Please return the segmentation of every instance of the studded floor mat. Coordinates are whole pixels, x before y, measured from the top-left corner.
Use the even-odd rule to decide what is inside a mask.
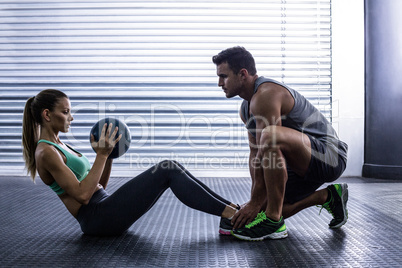
[[[69,214],[53,192],[40,181],[34,184],[27,178],[0,177],[0,267],[402,267],[402,182],[355,178],[342,178],[338,181],[349,183],[349,220],[340,230],[333,230],[328,228],[331,217],[324,209],[319,216],[319,208],[311,207],[286,220],[289,237],[282,240],[255,242],[240,241],[233,237],[226,237],[218,235],[219,218],[190,209],[178,201],[169,189],[153,208],[131,227],[127,233],[118,237],[94,237],[82,235],[78,223]],[[250,180],[245,178],[203,178],[202,181],[224,197],[236,203],[246,202],[249,196]],[[107,191],[112,192],[130,178],[112,178]]]

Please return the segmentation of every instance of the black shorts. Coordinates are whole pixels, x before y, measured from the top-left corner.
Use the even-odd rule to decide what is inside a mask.
[[[312,155],[307,172],[304,177],[298,175],[288,167],[287,170],[288,174],[288,178],[285,195],[285,202],[290,203],[294,203],[303,199],[315,192],[317,189],[325,183],[334,181],[340,177],[346,168],[348,146],[343,142],[338,140],[334,141],[330,141],[323,139],[317,139],[307,134],[310,139]]]

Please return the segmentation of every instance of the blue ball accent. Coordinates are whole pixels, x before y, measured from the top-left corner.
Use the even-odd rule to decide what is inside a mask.
[[[115,146],[108,158],[113,159],[117,158],[125,154],[128,150],[130,146],[131,140],[131,134],[129,129],[127,125],[123,122],[117,119],[108,117],[100,120],[92,127],[89,138],[91,138],[91,134],[94,135],[95,141],[98,141],[103,127],[106,122],[109,126],[109,122],[113,124],[112,131],[113,132],[116,125],[118,127],[118,131],[116,135],[116,139],[120,134],[122,134],[122,138],[121,139]]]

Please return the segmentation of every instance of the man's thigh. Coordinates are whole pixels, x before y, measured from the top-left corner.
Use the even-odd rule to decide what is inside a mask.
[[[304,176],[309,168],[311,156],[311,145],[310,138],[305,134],[296,130],[287,127],[279,126],[268,126],[263,130],[262,134],[261,143],[266,146],[266,145],[273,146],[279,146],[282,153],[286,160],[287,165],[299,176]]]
[[[309,135],[311,146],[311,159],[310,164],[308,170],[306,174],[306,179],[315,181],[320,182],[331,182],[339,178],[342,174],[346,167],[346,159],[339,152],[338,146],[325,140],[317,139]]]
[[[288,203],[293,203],[303,199],[316,191],[321,186],[325,183],[332,182],[340,177],[346,167],[346,159],[335,151],[332,145],[328,144],[327,142],[316,139],[308,135],[311,146],[311,160],[305,175],[301,176],[296,173],[288,166],[288,178],[286,187],[285,198]]]

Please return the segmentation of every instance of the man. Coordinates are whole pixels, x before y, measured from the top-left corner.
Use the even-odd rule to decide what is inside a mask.
[[[212,58],[216,65],[219,84],[228,98],[239,96],[244,99],[240,111],[240,115],[248,130],[248,136],[250,149],[249,166],[252,182],[250,200],[242,206],[238,213],[226,225],[233,235],[241,239],[248,240],[278,239],[288,237],[284,219],[289,217],[306,208],[315,205],[320,205],[332,214],[333,218],[329,225],[330,228],[338,228],[347,222],[347,211],[348,189],[347,184],[339,184],[329,185],[326,189],[316,190],[325,183],[333,181],[340,177],[346,167],[347,151],[347,144],[339,140],[335,131],[323,115],[298,92],[279,82],[258,76],[252,55],[242,47],[235,47],[224,50]],[[221,221],[221,229],[226,223]]]

